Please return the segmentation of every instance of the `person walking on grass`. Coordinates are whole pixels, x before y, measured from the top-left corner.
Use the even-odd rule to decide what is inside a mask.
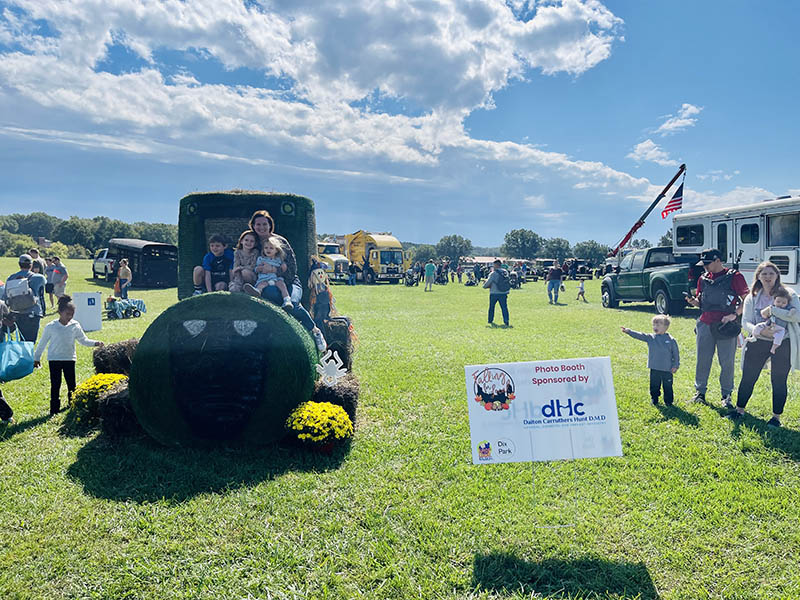
[[[3,301],[0,299],[0,339],[5,338],[6,334],[14,331],[16,327],[11,312]],[[0,389],[0,424],[14,424],[12,408],[5,399]]]
[[[720,365],[720,383],[723,407],[733,409],[731,396],[734,385],[734,364],[739,328],[735,322],[743,313],[743,300],[749,291],[745,278],[738,271],[726,268],[722,261],[722,255],[718,249],[704,249],[697,266],[704,265],[705,273],[697,279],[697,296],[686,296],[686,302],[702,311],[696,325],[696,338],[697,358],[695,374],[695,389],[694,402],[705,402],[709,375],[715,351]]]
[[[772,416],[767,425],[779,428],[788,393],[787,381],[790,370],[800,370],[800,300],[795,292],[781,285],[779,268],[771,261],[764,261],[756,268],[753,287],[744,300],[742,326],[750,334],[743,348],[742,367],[742,376],[737,392],[736,408],[730,410],[727,416],[735,421],[742,417],[755,385],[767,360],[771,357],[770,377],[772,389]],[[769,322],[777,318],[785,323],[785,334],[779,345]],[[789,301],[784,308],[779,308],[779,296]]]
[[[653,334],[646,334],[623,327],[621,329],[623,333],[648,344],[648,367],[650,371],[650,389],[651,401],[653,405],[658,405],[661,390],[663,386],[665,406],[672,406],[674,401],[673,386],[673,376],[680,366],[679,349],[676,341],[667,331],[670,325],[670,318],[665,315],[655,315],[652,320]]]
[[[493,264],[493,269],[482,288],[490,288],[488,318],[488,324],[493,327],[495,326],[494,321],[495,304],[499,303],[503,317],[504,327],[510,327],[507,300],[510,289],[510,278],[507,270],[503,268],[500,260],[496,259]]]
[[[579,282],[578,289],[578,294],[576,298],[576,300],[583,299],[584,303],[588,302],[585,297],[585,292],[584,281],[582,278]]]
[[[557,262],[549,270],[546,277],[548,298],[550,304],[558,304],[558,298],[559,290],[562,284],[562,280],[564,276],[564,272]]]
[[[425,266],[424,270],[425,274],[425,286],[424,291],[433,291],[433,284],[435,279],[436,271],[436,266],[431,258],[429,259]]]
[[[43,333],[34,353],[34,367],[41,367],[41,359],[45,349],[49,343],[48,358],[48,364],[50,376],[50,416],[55,415],[61,410],[59,397],[62,377],[62,372],[67,384],[68,392],[68,403],[71,403],[73,393],[76,387],[75,367],[77,358],[75,348],[76,341],[85,346],[104,346],[103,342],[89,339],[86,335],[78,321],[74,320],[75,306],[69,295],[61,295],[58,301],[58,310],[59,318],[52,321],[44,327]]]
[[[4,290],[4,299],[11,310],[17,309],[9,299],[9,282],[23,279],[27,280],[27,285],[33,296],[32,306],[19,310],[16,316],[16,324],[23,339],[35,343],[38,336],[40,321],[45,312],[40,303],[43,296],[42,291],[47,283],[44,275],[32,272],[32,257],[28,254],[21,254],[18,260],[20,271],[8,276]]]

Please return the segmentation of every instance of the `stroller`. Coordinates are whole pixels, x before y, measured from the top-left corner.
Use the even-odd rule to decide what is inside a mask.
[[[419,285],[419,278],[412,268],[410,268],[405,271],[404,280],[405,285],[410,287],[412,286]]]
[[[473,272],[469,271],[468,273],[467,271],[467,278],[464,284],[466,286],[477,286],[477,281]]]

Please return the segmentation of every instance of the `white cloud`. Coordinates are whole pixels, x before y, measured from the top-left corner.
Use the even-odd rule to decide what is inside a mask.
[[[0,109],[24,102],[62,127],[43,127],[35,120],[6,122],[20,130],[37,131],[38,139],[166,157],[166,148],[185,156],[269,164],[325,165],[321,172],[376,173],[415,168],[429,175],[395,178],[412,181],[438,176],[432,167],[501,162],[512,177],[530,181],[555,173],[579,189],[615,187],[635,192],[648,187],[648,181],[613,169],[600,162],[579,160],[529,144],[471,139],[463,121],[475,108],[491,106],[493,94],[534,69],[549,75],[561,72],[578,75],[608,58],[623,22],[597,0],[565,0],[545,3],[515,2],[513,9],[501,0],[444,0],[422,4],[392,1],[365,3],[274,0],[257,4],[234,0],[163,0],[159,2],[88,0],[10,0],[0,19],[0,42],[18,50],[0,53]],[[187,51],[198,61],[215,61],[229,72],[243,67],[269,78],[279,78],[286,85],[224,85],[203,80],[203,71],[187,60],[176,73],[164,69],[156,55],[166,49],[178,56]],[[99,70],[113,46],[140,58],[144,66],[118,73]],[[381,100],[410,104],[414,111],[386,111]],[[55,36],[41,34],[40,23],[46,21]]]
[[[668,153],[661,148],[650,139],[648,139],[636,145],[633,150],[626,156],[638,162],[646,161],[653,162],[662,166],[677,166],[679,162],[669,157]]]
[[[697,174],[696,177],[702,181],[708,180],[712,183],[716,183],[718,181],[729,181],[735,176],[740,174],[740,170],[735,170],[731,173],[727,173],[722,170],[712,170],[702,174]]]
[[[775,198],[776,194],[763,188],[755,187],[737,187],[732,190],[721,194],[709,191],[703,192],[686,189],[683,204],[685,211],[708,210],[745,205]]]
[[[543,195],[530,195],[523,198],[523,203],[527,206],[533,208],[544,208],[546,204],[545,199]]]
[[[669,115],[666,121],[659,126],[656,132],[663,136],[676,133],[690,127],[692,127],[696,124],[697,120],[696,116],[703,110],[703,107],[699,107],[688,103],[684,103],[676,115]]]

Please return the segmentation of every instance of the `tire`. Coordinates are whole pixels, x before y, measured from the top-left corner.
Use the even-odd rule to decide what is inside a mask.
[[[113,282],[114,278],[113,274],[106,270],[105,273],[105,278],[107,282]]]
[[[370,271],[364,274],[364,282],[369,285],[372,285],[376,283],[375,274],[371,271]]]
[[[603,285],[601,294],[602,304],[604,308],[616,308],[619,306],[619,302],[614,296],[613,292],[608,285]]]
[[[92,268],[92,276],[93,280],[96,280],[98,277],[96,271],[94,269],[94,265]]]
[[[685,306],[681,300],[672,300],[664,287],[659,287],[656,291],[654,298],[654,303],[656,314],[675,315],[679,315],[682,313]]]
[[[107,314],[107,316],[109,320],[113,320],[117,319],[117,316],[115,312],[113,311],[108,311]]]
[[[132,315],[133,317],[137,318],[141,316],[141,312],[137,309],[134,309]]]

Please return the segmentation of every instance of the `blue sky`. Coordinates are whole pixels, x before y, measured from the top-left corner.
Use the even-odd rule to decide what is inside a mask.
[[[508,230],[525,226],[544,236],[615,244],[684,161],[687,165],[685,208],[736,205],[799,191],[796,144],[799,120],[796,110],[800,64],[796,33],[800,4],[743,2],[502,1],[346,2],[199,0],[192,1],[2,0],[0,10],[0,213],[42,210],[62,217],[106,215],[119,219],[176,222],[179,197],[194,191],[241,188],[302,194],[316,201],[318,231],[391,230],[403,240],[435,243],[441,236],[457,232],[479,245],[499,245]],[[670,226],[655,211],[640,234],[654,241]]]

